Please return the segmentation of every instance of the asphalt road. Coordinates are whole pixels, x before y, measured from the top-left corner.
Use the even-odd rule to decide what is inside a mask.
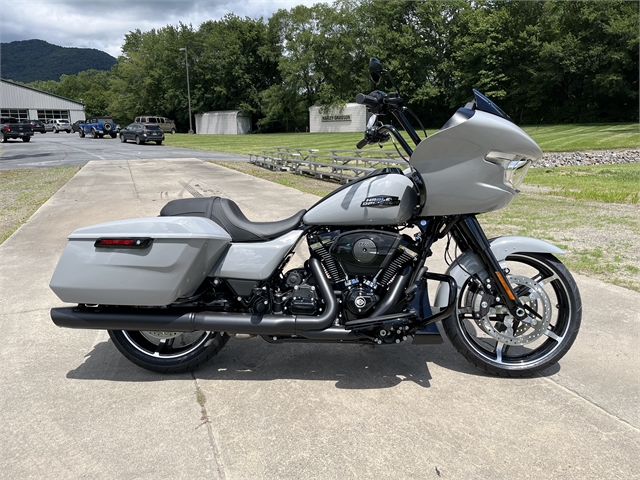
[[[88,161],[105,160],[124,160],[165,158],[166,159],[193,158],[201,160],[228,160],[246,161],[247,157],[239,155],[208,151],[172,147],[165,145],[158,146],[154,143],[139,145],[129,142],[123,145],[119,139],[114,139],[107,137],[101,139],[81,138],[76,134],[36,133],[28,144],[18,140],[13,140],[0,144],[0,170],[23,168],[44,168],[62,166],[85,165]]]

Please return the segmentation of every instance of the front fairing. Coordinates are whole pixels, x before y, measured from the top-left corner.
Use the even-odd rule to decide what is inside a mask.
[[[412,165],[423,177],[427,191],[427,200],[420,216],[430,216],[483,213],[503,208],[513,200],[518,192],[514,177],[522,177],[527,167],[541,159],[542,151],[532,138],[511,121],[496,115],[478,110],[460,109],[441,130],[422,141],[416,148],[411,158]],[[508,169],[520,165],[519,171]]]

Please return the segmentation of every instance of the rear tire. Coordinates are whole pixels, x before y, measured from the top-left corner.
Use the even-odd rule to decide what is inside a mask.
[[[85,134],[84,131],[81,130],[77,133],[79,133],[79,137],[81,138],[85,138]]]
[[[176,133],[176,129],[174,128],[172,128],[170,132],[171,134],[175,134]]]
[[[135,143],[138,145],[140,145],[144,143],[143,140],[142,142],[140,138],[137,134],[135,138]]]
[[[31,139],[31,137],[22,137],[22,141],[26,143],[30,141]]]
[[[580,295],[575,281],[561,261],[549,254],[527,253],[516,253],[507,257],[506,262],[509,272],[507,277],[515,293],[527,309],[533,313],[528,319],[528,323],[516,321],[503,311],[496,312],[495,298],[489,294],[472,278],[467,279],[459,293],[456,313],[442,322],[444,330],[456,350],[475,366],[488,373],[505,377],[528,377],[557,363],[567,352],[575,340],[581,323],[582,308]]]
[[[223,333],[198,331],[194,332],[146,332],[115,330],[110,330],[108,333],[116,347],[128,360],[140,367],[160,373],[182,373],[194,370],[202,365],[218,354],[229,340],[229,336]]]
[[[161,145],[162,143],[162,141],[157,141],[155,142],[157,145]]]
[[[97,138],[98,135],[96,131],[94,130],[96,129],[91,129],[91,130],[90,134],[91,138]]]

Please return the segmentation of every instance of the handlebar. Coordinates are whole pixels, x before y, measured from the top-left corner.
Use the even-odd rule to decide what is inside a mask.
[[[379,105],[379,101],[376,97],[369,95],[364,94],[362,93],[358,93],[356,97],[356,103],[374,107],[378,105]]]
[[[357,143],[356,147],[357,149],[361,149],[366,146],[369,142],[369,141],[366,137],[359,142]]]

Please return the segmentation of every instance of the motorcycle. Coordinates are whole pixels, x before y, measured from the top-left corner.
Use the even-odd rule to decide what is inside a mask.
[[[373,57],[368,68],[375,84],[385,76],[396,91],[388,94],[380,90],[356,96],[370,114],[364,138],[357,148],[393,141],[399,154],[403,148],[409,168],[380,168],[339,188],[309,208],[281,221],[259,223],[248,220],[233,200],[219,197],[178,199],[165,204],[158,217],[116,221],[80,228],[71,234],[49,285],[62,301],[77,305],[51,309],[51,318],[60,328],[105,329],[120,352],[136,365],[156,372],[175,373],[193,370],[214,357],[231,338],[261,337],[269,343],[307,342],[388,345],[410,341],[418,345],[443,343],[437,321],[457,351],[475,366],[491,374],[512,377],[529,376],[556,363],[566,354],[577,336],[581,320],[581,299],[576,283],[567,269],[555,256],[563,251],[545,241],[521,236],[486,237],[476,215],[506,207],[516,196],[528,168],[542,157],[541,148],[494,103],[475,89],[473,101],[456,111],[439,131],[422,140],[405,115],[408,111],[389,71]],[[425,266],[436,242],[446,240],[450,263],[445,273],[433,273]],[[284,270],[298,243],[305,239],[310,255],[302,267]],[[413,148],[396,127],[381,120],[386,114],[393,116],[414,144]],[[438,282],[434,300],[429,299],[428,282]],[[451,241],[459,255],[452,259]]]

